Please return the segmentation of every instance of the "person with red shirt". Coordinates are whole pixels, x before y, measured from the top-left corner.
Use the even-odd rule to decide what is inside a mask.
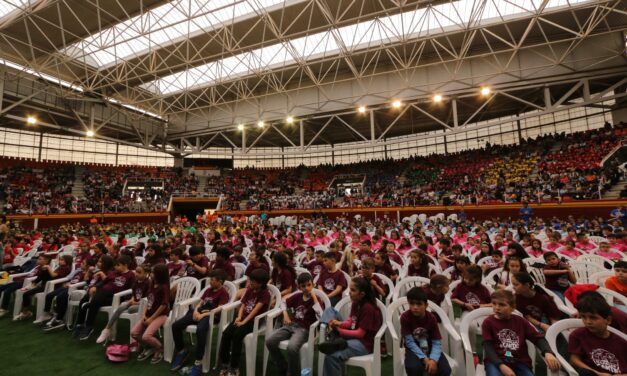
[[[152,285],[147,297],[147,307],[141,320],[135,324],[131,331],[131,337],[141,345],[144,349],[137,357],[138,362],[144,360],[152,356],[151,364],[158,364],[163,358],[163,347],[160,341],[155,335],[167,320],[170,309],[170,292],[169,277],[167,267],[163,264],[157,264],[152,271]]]
[[[131,288],[135,279],[134,273],[127,268],[131,262],[129,256],[121,256],[115,260],[114,267],[115,271],[109,272],[98,286],[91,287],[88,292],[80,301],[77,324],[74,330],[77,337],[81,340],[86,340],[90,337],[94,330],[93,326],[98,312],[101,307],[111,305],[114,294]]]
[[[482,279],[482,271],[480,267],[475,265],[471,265],[465,271],[462,282],[457,285],[452,292],[451,299],[452,303],[459,306],[465,312],[471,311],[478,308],[483,307],[490,306],[490,294],[488,289],[481,283]]]
[[[172,333],[175,346],[175,355],[172,362],[171,371],[176,372],[182,367],[189,355],[189,351],[185,347],[183,336],[185,329],[190,325],[196,325],[196,332],[197,342],[195,347],[194,362],[191,373],[200,375],[202,370],[202,360],[204,356],[207,340],[211,340],[208,336],[210,325],[215,324],[209,321],[209,317],[212,312],[215,313],[214,320],[219,320],[219,315],[220,307],[229,301],[229,292],[223,287],[226,277],[225,271],[217,269],[209,272],[209,288],[205,290],[196,307],[189,307],[187,314],[172,324]]]
[[[315,251],[315,259],[305,264],[302,265],[306,267],[314,278],[319,275],[322,270],[324,267],[323,260],[325,252],[323,250],[319,250]]]
[[[380,278],[375,274],[375,261],[371,258],[368,257],[363,259],[361,267],[361,276],[368,281],[371,285],[373,289],[376,298],[384,302],[386,297],[388,293],[386,284],[382,282]]]
[[[245,336],[252,332],[254,325],[254,318],[268,310],[271,300],[271,294],[267,286],[269,278],[268,273],[260,269],[253,270],[249,277],[249,286],[241,299],[241,303],[232,323],[228,325],[223,332],[218,357],[220,364],[221,375],[226,375],[227,373],[236,374],[240,364],[240,359],[243,342]]]
[[[143,297],[147,297],[151,287],[152,282],[149,276],[152,268],[148,264],[144,264],[137,267],[135,271],[135,279],[132,288],[132,294],[130,299],[121,303],[117,309],[109,319],[107,324],[96,341],[96,343],[102,343],[108,340],[110,334],[110,330],[117,321],[122,313],[126,312],[132,314],[139,312],[139,304]]]
[[[450,280],[445,276],[436,274],[431,277],[429,284],[422,287],[422,288],[426,295],[428,300],[432,301],[438,305],[441,305],[445,298],[445,295],[449,292]]]
[[[542,334],[535,329],[525,318],[513,314],[516,306],[514,294],[508,290],[500,290],[491,294],[491,299],[494,315],[488,317],[481,323],[484,352],[484,363],[487,376],[533,376],[532,361],[529,356],[526,341],[531,341],[540,350],[549,369],[555,372],[559,370],[559,362],[550,349],[548,343]]]
[[[446,358],[442,353],[442,339],[438,325],[438,318],[432,313],[427,311],[428,303],[427,296],[420,287],[414,287],[407,292],[407,301],[409,305],[409,309],[401,314],[400,318],[401,332],[406,348],[404,365],[407,375],[414,375],[418,376],[426,374],[430,375],[447,376],[451,374],[451,368]]]
[[[616,262],[613,267],[615,275],[609,277],[605,282],[605,288],[616,292],[626,297],[627,297],[627,261],[621,261]]]
[[[318,277],[316,284],[318,288],[327,294],[333,307],[341,298],[343,292],[347,286],[346,279],[342,271],[337,270],[335,255],[331,252],[326,252],[323,259],[324,267]]]
[[[582,297],[578,299],[576,307],[585,327],[576,329],[570,334],[568,341],[568,353],[570,353],[570,362],[580,376],[615,375],[627,375],[627,354],[625,350],[627,343],[624,339],[608,330],[611,322],[611,308],[602,296],[596,292]]]
[[[216,249],[216,256],[215,261],[210,263],[210,270],[223,270],[226,275],[226,280],[231,281],[235,280],[235,269],[229,259],[230,257],[230,253],[228,249],[224,247],[220,247]]]
[[[374,338],[382,323],[382,319],[371,284],[362,277],[356,277],[350,282],[349,294],[351,301],[351,307],[349,317],[343,321],[339,312],[332,307],[326,308],[321,317],[320,322],[328,325],[334,338],[319,345],[319,350],[326,355],[323,367],[323,376],[333,376],[342,374],[343,363],[351,357],[365,355],[371,353],[374,347]]]
[[[547,294],[539,287],[535,286],[534,281],[530,274],[526,272],[518,272],[512,275],[511,281],[512,287],[515,293],[517,309],[521,312],[526,319],[540,331],[546,332],[550,326],[561,318],[562,314],[558,309],[552,297]]]
[[[285,253],[276,252],[273,256],[273,269],[271,275],[270,281],[269,283],[277,287],[281,293],[281,296],[284,297],[296,290],[296,273],[293,267],[288,263],[288,259]]]
[[[283,317],[283,326],[277,329],[266,339],[265,343],[270,355],[270,359],[279,371],[279,375],[299,375],[301,370],[300,363],[300,350],[303,344],[307,342],[310,327],[322,313],[324,307],[313,290],[314,288],[312,277],[309,273],[302,273],[297,280],[299,291],[291,295],[282,303]],[[282,355],[279,346],[280,342],[284,340],[289,340],[287,351],[287,363]]]
[[[170,278],[176,278],[180,277],[184,274],[185,270],[183,267],[185,264],[185,262],[181,260],[183,254],[183,250],[178,247],[171,250],[169,257],[169,261],[166,265],[168,269]]]
[[[571,284],[576,284],[576,277],[574,273],[567,262],[560,260],[555,252],[548,252],[543,255],[546,264],[543,270],[546,280],[545,287],[557,294],[564,301],[564,293]]]
[[[205,278],[209,270],[209,262],[208,258],[204,254],[204,248],[197,246],[192,246],[189,250],[190,257],[186,260],[186,265],[185,269],[187,277],[193,277],[199,279]]]

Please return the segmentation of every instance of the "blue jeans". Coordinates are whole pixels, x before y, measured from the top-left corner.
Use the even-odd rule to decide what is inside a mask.
[[[417,357],[414,353],[407,349],[405,351],[405,360],[404,365],[407,375],[417,375],[415,376],[425,375],[425,367],[423,361]],[[451,375],[451,369],[447,359],[443,353],[442,353],[437,363],[437,376],[447,376]]]
[[[519,362],[513,363],[506,363],[508,367],[509,367],[515,372],[516,376],[534,376],[534,374],[528,366],[524,364]],[[503,376],[500,370],[495,364],[487,362],[485,365],[486,376]]]
[[[342,364],[351,357],[365,355],[370,353],[360,341],[356,339],[347,339],[347,348],[325,356],[323,367],[323,376],[336,376],[342,374]],[[320,322],[326,324],[332,320],[342,320],[342,318],[337,310],[331,307],[326,308],[321,316]]]

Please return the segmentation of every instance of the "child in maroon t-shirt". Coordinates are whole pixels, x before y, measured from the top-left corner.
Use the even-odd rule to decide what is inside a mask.
[[[269,283],[277,287],[283,297],[288,295],[296,290],[296,274],[294,268],[288,263],[288,259],[285,253],[280,253],[278,252],[273,255],[273,268],[270,281]]]
[[[483,307],[490,306],[490,294],[488,289],[481,283],[482,279],[482,272],[481,268],[475,265],[471,265],[465,271],[462,282],[457,285],[452,292],[451,297],[451,302],[461,308],[465,312],[471,311],[478,308]]]
[[[316,285],[324,292],[326,293],[330,300],[333,307],[341,298],[343,292],[347,287],[346,279],[342,271],[337,270],[335,257],[333,253],[327,252],[324,256],[323,260],[324,266],[318,277]]]
[[[365,355],[373,352],[374,344],[374,338],[382,323],[382,319],[371,284],[362,277],[355,277],[350,284],[349,294],[351,301],[351,307],[349,317],[344,321],[340,321],[342,318],[337,310],[332,307],[325,309],[320,321],[327,324],[330,329],[340,337],[330,341],[324,342],[319,345],[320,352],[326,354],[323,367],[323,376],[334,376],[342,373],[343,364],[348,357]]]
[[[570,268],[568,263],[560,260],[555,252],[548,252],[543,255],[546,264],[543,270],[546,280],[545,286],[559,296],[564,301],[564,293],[570,285],[576,283],[576,277]]]
[[[568,351],[570,355],[570,362],[580,375],[590,376],[603,375],[623,375],[627,373],[627,354],[625,350],[627,343],[624,339],[608,330],[611,320],[611,308],[602,296],[595,292],[587,292],[579,296],[576,307],[585,327],[574,330],[570,335],[568,342]]]
[[[441,305],[445,298],[445,295],[449,292],[450,280],[446,276],[442,275],[435,275],[430,278],[429,284],[422,287],[422,288],[426,295],[428,300],[432,301],[439,306]]]
[[[278,369],[280,375],[287,374],[298,375],[301,369],[300,364],[300,350],[303,344],[307,342],[311,325],[315,323],[317,318],[322,312],[324,303],[320,302],[314,291],[314,287],[311,275],[308,273],[301,273],[297,280],[299,291],[292,294],[282,303],[283,317],[283,326],[277,329],[270,335],[266,339],[265,344],[269,351],[271,361]],[[289,340],[287,362],[281,353],[279,345],[282,340]]]
[[[529,356],[526,341],[532,341],[541,352],[549,369],[556,372],[559,368],[559,362],[550,350],[548,343],[541,333],[536,330],[526,319],[513,313],[516,308],[515,303],[515,298],[512,292],[508,290],[499,290],[491,295],[491,299],[494,315],[488,317],[481,323],[484,352],[484,363],[487,376],[506,375],[533,376],[532,361]]]
[[[401,334],[406,347],[404,364],[407,375],[414,375],[418,376],[426,374],[430,375],[447,376],[451,374],[451,368],[446,358],[442,352],[442,340],[438,325],[438,317],[432,313],[427,311],[428,304],[427,300],[427,296],[421,288],[414,287],[407,292],[407,301],[409,305],[409,309],[400,315]]]
[[[526,272],[518,272],[513,275],[511,279],[513,289],[515,293],[517,309],[521,312],[526,319],[539,330],[546,332],[551,324],[559,320],[562,316],[551,296],[546,293],[541,288],[534,285],[534,281],[530,274]]]
[[[265,270],[259,269],[255,269],[250,273],[249,280],[249,285],[241,299],[241,303],[232,323],[229,324],[223,332],[219,351],[220,371],[226,373],[226,372],[235,373],[239,366],[242,347],[245,336],[253,331],[255,317],[267,311],[271,301],[271,295],[267,285],[269,279],[269,275]]]
[[[223,286],[227,276],[223,270],[214,270],[209,273],[209,286],[202,295],[198,304],[194,307],[190,307],[185,315],[173,323],[172,328],[172,334],[175,346],[175,355],[172,362],[171,371],[176,372],[182,367],[190,352],[186,348],[183,340],[185,329],[191,325],[196,325],[196,332],[197,342],[195,346],[194,361],[192,368],[192,374],[202,374],[202,360],[204,356],[207,340],[211,340],[208,336],[210,326],[213,325],[219,319],[221,306],[225,304],[229,301],[229,294]],[[210,322],[210,315],[214,313],[214,322]]]
[[[375,293],[375,297],[385,303],[385,298],[388,293],[386,284],[382,282],[380,278],[375,274],[375,261],[371,258],[367,257],[362,260],[361,271],[361,276],[368,281],[371,285]]]
[[[152,271],[152,278],[153,284],[147,298],[147,306],[142,318],[131,330],[131,337],[141,345],[144,349],[138,356],[138,360],[144,360],[152,356],[151,363],[156,364],[160,362],[163,358],[163,346],[155,334],[163,326],[167,319],[170,309],[170,291],[168,270],[165,264],[156,264]]]

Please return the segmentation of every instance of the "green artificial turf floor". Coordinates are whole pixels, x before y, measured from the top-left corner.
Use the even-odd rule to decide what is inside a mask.
[[[0,376],[37,376],[41,375],[64,376],[78,376],[83,375],[96,376],[127,375],[137,376],[176,375],[169,370],[170,363],[162,362],[156,365],[150,364],[149,360],[138,362],[134,356],[127,362],[120,364],[114,364],[106,360],[104,347],[95,343],[100,330],[104,325],[104,315],[99,315],[97,329],[88,341],[79,341],[71,338],[70,332],[65,330],[49,333],[43,332],[40,326],[34,324],[30,321],[12,322],[8,315],[0,319],[0,363],[1,367]],[[118,340],[128,338],[128,320],[121,320],[118,329]],[[391,356],[382,360],[382,374],[392,376],[392,360]],[[262,342],[260,341],[257,360],[257,374],[261,375],[262,351]],[[363,370],[349,366],[349,375],[364,375]],[[267,375],[271,376],[275,374],[270,364]],[[215,356],[215,335],[214,337],[212,364]],[[217,375],[217,372],[211,372],[210,375]],[[242,354],[242,365],[244,359]]]

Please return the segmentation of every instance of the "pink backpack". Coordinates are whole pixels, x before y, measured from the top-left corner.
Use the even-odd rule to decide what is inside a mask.
[[[117,363],[124,362],[128,361],[130,353],[129,345],[125,344],[112,344],[106,348],[106,356],[109,361]]]

